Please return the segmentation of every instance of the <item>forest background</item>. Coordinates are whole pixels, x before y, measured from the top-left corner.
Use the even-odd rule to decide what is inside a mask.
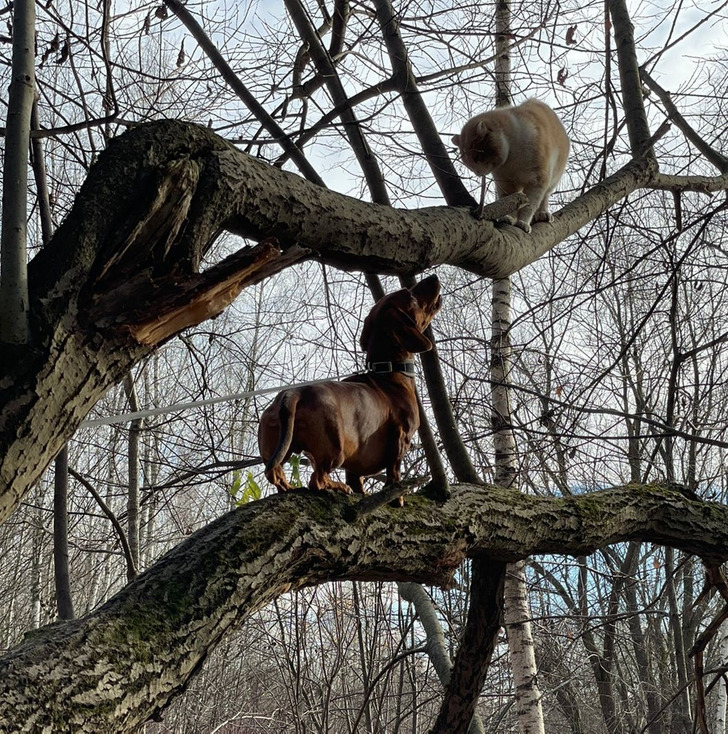
[[[469,610],[477,609],[479,562],[529,559],[521,568],[524,618],[509,620],[480,662],[484,685],[471,731],[609,733],[726,732],[726,590],[717,566],[728,555],[719,515],[694,519],[702,501],[726,504],[728,251],[726,240],[726,3],[579,3],[299,2],[151,4],[103,1],[38,4],[28,247],[31,259],[50,241],[45,268],[55,260],[53,232],[85,195],[80,188],[110,140],[153,120],[181,120],[207,127],[253,157],[327,188],[344,213],[333,241],[324,241],[330,234],[302,186],[277,199],[248,191],[244,206],[259,212],[212,239],[200,258],[205,271],[267,234],[276,236],[291,260],[275,274],[251,284],[220,314],[133,358],[126,376],[83,417],[75,406],[65,417],[78,426],[64,451],[0,528],[0,643],[9,671],[26,632],[64,617],[92,615],[134,577],[231,510],[258,512],[246,506],[270,495],[257,458],[256,423],[271,394],[255,392],[311,379],[345,376],[363,367],[357,337],[374,295],[435,266],[443,286],[443,309],[433,325],[436,351],[426,357],[418,384],[431,433],[416,440],[402,473],[452,482],[453,498],[479,496],[484,512],[533,525],[533,539],[510,527],[498,548],[472,541],[450,574],[413,568],[341,569],[291,582],[304,586],[244,612],[240,603],[163,694],[135,693],[134,704],[107,714],[108,731],[131,730],[154,713],[161,720],[143,725],[146,732],[421,732],[440,726],[457,684],[443,690],[437,650],[458,670]],[[450,139],[471,115],[495,106],[504,48],[510,61],[509,92],[515,102],[538,96],[556,109],[573,143],[569,163],[551,205],[557,221],[535,227],[531,236],[469,216],[480,181],[460,165]],[[615,509],[597,507],[595,541],[580,523],[563,529],[559,517],[540,518],[479,484],[513,484],[533,498],[578,498],[614,488]],[[334,196],[338,193],[423,216],[380,228],[377,240],[356,234],[380,212]],[[372,549],[406,535],[386,507],[373,513],[387,524]],[[509,318],[492,306],[493,278],[511,289]],[[10,6],[3,40],[2,88],[10,83]],[[516,626],[533,642],[531,661],[513,655]],[[512,442],[505,476],[492,446],[506,435]],[[47,681],[35,691],[37,711],[47,705]],[[0,730],[22,730],[25,722],[5,719]],[[162,137],[188,134],[174,126],[158,128]],[[269,175],[252,166],[244,174],[256,182]],[[63,544],[67,537],[67,585],[63,587]],[[421,511],[411,497],[400,517]],[[306,480],[305,461],[291,469]],[[122,260],[120,280],[134,274]]]

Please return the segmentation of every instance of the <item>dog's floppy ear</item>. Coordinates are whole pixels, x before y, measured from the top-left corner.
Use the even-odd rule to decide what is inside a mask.
[[[371,311],[367,316],[364,321],[360,338],[360,346],[363,351],[367,351],[368,349],[369,341],[372,329],[372,318],[374,311]]]
[[[389,327],[395,341],[405,350],[414,353],[418,353],[428,351],[432,349],[432,342],[418,329],[416,324],[412,317],[399,309],[394,309]]]

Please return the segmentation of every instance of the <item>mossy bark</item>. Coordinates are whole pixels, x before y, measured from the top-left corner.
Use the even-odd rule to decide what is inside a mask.
[[[416,495],[410,496],[404,509],[385,506],[352,522],[350,508],[358,500],[338,494],[305,490],[269,497],[239,508],[190,537],[94,613],[82,619],[51,625],[28,635],[25,641],[0,659],[0,720],[2,732],[130,732],[182,691],[203,660],[225,633],[283,592],[341,579],[410,581],[447,586],[464,557],[476,557],[496,565],[541,553],[588,554],[610,543],[633,539],[666,544],[704,557],[712,564],[728,559],[728,507],[695,500],[660,486],[629,486],[562,499],[532,497],[493,487],[460,485],[443,505]]]

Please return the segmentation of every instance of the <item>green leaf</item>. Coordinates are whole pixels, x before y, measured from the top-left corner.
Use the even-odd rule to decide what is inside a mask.
[[[300,455],[294,454],[290,458],[290,462],[292,469],[291,485],[296,488],[299,488],[303,486],[300,475],[300,462],[301,458]]]
[[[232,483],[228,488],[228,492],[231,497],[237,499],[237,496],[242,484],[242,478],[240,472],[235,469],[232,474],[233,478]]]
[[[251,501],[255,501],[261,498],[262,492],[261,488],[255,480],[253,476],[252,472],[248,471],[247,473],[245,485],[240,502],[240,504],[246,503]]]

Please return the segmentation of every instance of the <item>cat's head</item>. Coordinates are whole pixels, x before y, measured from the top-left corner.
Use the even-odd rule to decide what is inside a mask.
[[[497,120],[489,121],[476,117],[467,122],[459,135],[453,135],[452,142],[459,148],[462,162],[473,171],[480,175],[486,175],[504,164],[508,155],[508,148],[506,136]]]

